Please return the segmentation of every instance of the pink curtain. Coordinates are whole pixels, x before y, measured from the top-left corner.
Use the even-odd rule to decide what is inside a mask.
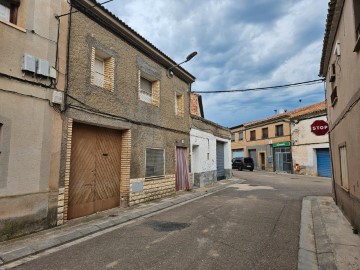
[[[187,161],[186,157],[187,155],[187,148],[183,148],[177,147],[176,150],[176,189],[177,191],[182,190],[188,190],[190,189],[189,184],[189,179]]]

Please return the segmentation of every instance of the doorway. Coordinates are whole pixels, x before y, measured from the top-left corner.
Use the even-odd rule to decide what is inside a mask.
[[[261,170],[265,170],[265,153],[261,152],[260,155],[261,166]]]
[[[184,190],[188,190],[190,189],[189,182],[188,170],[187,161],[187,148],[180,147],[176,147],[176,172],[175,176],[176,180],[176,191]]]

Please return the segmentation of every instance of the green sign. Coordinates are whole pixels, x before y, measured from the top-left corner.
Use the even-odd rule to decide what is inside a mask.
[[[289,147],[290,146],[290,142],[281,142],[279,143],[273,143],[272,146],[275,147]]]

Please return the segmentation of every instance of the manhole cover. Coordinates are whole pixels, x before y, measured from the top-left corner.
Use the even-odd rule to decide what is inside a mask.
[[[144,224],[159,232],[164,231],[166,232],[180,230],[184,229],[190,226],[192,224],[188,223],[171,222],[163,221],[148,221]]]

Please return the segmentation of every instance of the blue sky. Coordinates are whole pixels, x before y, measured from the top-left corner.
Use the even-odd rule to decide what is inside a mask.
[[[318,79],[319,67],[327,10],[328,0],[195,0],[115,0],[104,6],[176,62],[182,62],[190,52],[197,51],[198,55],[182,66],[197,78],[192,87],[192,91],[208,91],[241,89],[286,84]],[[266,91],[238,93],[202,94],[205,118],[227,127],[233,126],[274,115],[274,110],[285,109],[290,110],[324,100],[324,88],[322,84]]]

